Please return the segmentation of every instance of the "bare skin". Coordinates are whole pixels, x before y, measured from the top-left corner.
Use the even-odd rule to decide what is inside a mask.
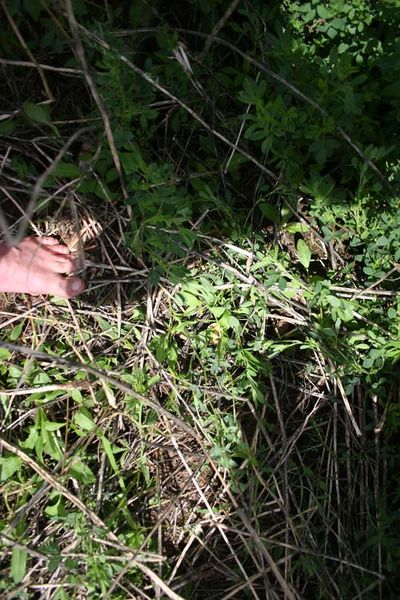
[[[26,237],[15,247],[10,247],[5,244],[0,244],[0,292],[28,293],[33,295],[44,294],[49,294],[67,298],[75,297],[83,291],[85,286],[83,280],[77,277],[65,277],[66,274],[73,274],[76,270],[76,262],[65,245],[59,243],[57,239],[50,237]]]

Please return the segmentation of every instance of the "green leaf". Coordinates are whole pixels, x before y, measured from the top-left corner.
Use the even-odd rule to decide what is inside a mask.
[[[370,357],[366,357],[363,362],[363,366],[365,369],[369,369],[374,365],[375,359]]]
[[[228,319],[228,326],[237,331],[240,329],[240,322],[235,316],[231,315],[230,315]]]
[[[30,432],[26,440],[20,442],[20,446],[27,449],[31,449],[32,450],[35,446],[39,438],[39,435],[38,430],[36,424],[34,426],[30,427]]]
[[[292,234],[301,233],[305,233],[309,231],[309,226],[305,224],[298,222],[294,222],[292,223],[288,223],[285,228],[287,232]]]
[[[335,296],[331,295],[328,295],[326,298],[330,305],[334,308],[338,308],[341,306],[342,302],[340,299]]]
[[[310,249],[303,239],[299,239],[296,246],[299,262],[307,269],[308,269],[310,264],[312,254]]]
[[[264,216],[265,217],[270,221],[273,223],[276,221],[278,214],[277,207],[274,205],[268,202],[262,202],[258,204],[259,208]]]
[[[317,13],[320,18],[326,20],[324,19],[328,19],[330,17],[330,13],[324,5],[320,4],[318,4],[317,9]]]
[[[21,334],[23,325],[23,324],[22,320],[20,323],[15,326],[12,330],[9,335],[9,339],[10,341],[14,341],[18,339]]]
[[[121,489],[125,490],[125,484],[123,479],[120,475],[120,471],[117,462],[116,462],[112,446],[108,439],[104,436],[101,436],[101,440],[103,447],[111,466],[115,473],[118,477],[119,484]]]
[[[179,228],[179,234],[185,244],[188,248],[192,248],[192,247],[194,243],[198,238],[197,233],[187,228]]]
[[[50,504],[46,507],[44,512],[49,516],[52,517],[65,517],[67,514],[64,504],[64,500],[62,496],[60,495],[56,495],[56,500],[54,504]]]
[[[218,319],[222,317],[222,316],[226,311],[226,307],[214,306],[216,307],[210,307],[210,311],[213,315],[214,317]]]
[[[74,478],[83,483],[88,484],[94,483],[96,481],[96,477],[92,471],[80,458],[75,456],[72,459],[70,463],[69,468],[70,473]]]
[[[311,9],[305,14],[304,18],[304,22],[307,23],[311,21],[315,18],[316,14],[316,10],[315,9]]]
[[[308,3],[301,4],[298,6],[296,6],[296,8],[297,12],[301,13],[305,13],[309,11],[311,8],[311,4],[310,2],[306,2]]]
[[[341,31],[346,29],[346,23],[344,20],[344,19],[337,17],[330,21],[331,28],[332,26],[336,31]]]
[[[120,152],[120,158],[123,168],[127,175],[129,175],[138,172],[146,173],[146,164],[138,147],[131,152]]]
[[[39,105],[31,102],[26,102],[23,106],[23,111],[26,117],[32,121],[43,124],[48,124],[50,119],[49,118],[49,113],[50,111],[48,106]]]
[[[82,429],[85,431],[91,431],[95,428],[95,424],[89,412],[89,411],[86,410],[82,408],[80,411],[75,414],[74,419],[75,423]]]
[[[83,402],[83,398],[81,393],[78,389],[74,389],[72,390],[71,391],[71,396],[75,403],[80,404]]]
[[[19,583],[24,577],[26,572],[27,556],[27,552],[23,549],[14,547],[12,551],[11,564],[11,576],[15,584]]]
[[[283,277],[279,277],[278,284],[280,291],[284,292],[286,290],[287,286],[287,280]]]
[[[349,48],[349,44],[344,43],[340,43],[338,47],[338,53],[341,54],[345,53],[348,49]]]
[[[334,39],[337,35],[337,30],[332,27],[329,27],[327,31],[327,34],[330,39]]]
[[[14,365],[10,365],[8,370],[9,372],[9,376],[14,379],[21,377],[23,371],[22,370],[19,366]]]
[[[51,432],[56,431],[60,429],[65,426],[65,423],[60,423],[47,421],[44,423],[44,427],[46,431],[50,431]]]
[[[4,481],[12,477],[16,472],[20,470],[21,466],[21,459],[15,456],[11,456],[7,457],[0,457],[0,465],[1,469],[0,474],[0,481]]]
[[[8,349],[0,347],[0,362],[3,361],[10,359],[11,353]]]
[[[53,176],[56,177],[71,179],[79,178],[81,174],[80,168],[76,164],[60,162],[55,168],[52,173]]]
[[[15,122],[8,119],[1,122],[0,123],[0,136],[6,136],[12,134],[15,128]]]

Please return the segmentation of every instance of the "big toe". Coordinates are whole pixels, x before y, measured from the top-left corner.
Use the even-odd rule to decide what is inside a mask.
[[[52,279],[51,289],[47,292],[64,298],[72,298],[77,296],[83,292],[85,288],[84,281],[80,278],[74,277],[70,277],[66,278],[61,276],[57,276]]]

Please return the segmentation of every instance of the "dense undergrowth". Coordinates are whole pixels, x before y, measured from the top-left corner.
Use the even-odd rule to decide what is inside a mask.
[[[9,0],[1,3],[0,170],[3,214],[22,231],[53,233],[76,248],[89,288],[79,300],[14,297],[2,298],[0,365],[1,597],[26,599],[137,598],[397,598],[400,580],[399,385],[400,146],[398,142],[400,111],[400,12],[396,1],[265,2],[261,0],[139,1],[122,3],[72,1],[58,2]]]

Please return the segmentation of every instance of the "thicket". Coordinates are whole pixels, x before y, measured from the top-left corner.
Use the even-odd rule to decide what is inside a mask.
[[[79,300],[2,298],[0,383],[1,581],[2,598],[78,598],[397,598],[400,581],[399,487],[400,229],[400,145],[400,14],[397,1],[310,1],[214,0],[105,2],[9,0],[1,2],[0,69],[0,152],[1,206],[11,229],[54,234],[74,245],[89,288]]]

